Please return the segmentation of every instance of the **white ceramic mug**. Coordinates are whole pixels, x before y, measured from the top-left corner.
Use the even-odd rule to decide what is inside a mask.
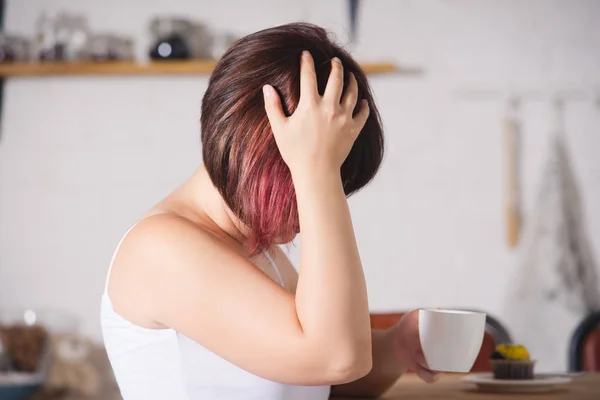
[[[480,351],[485,331],[486,313],[443,309],[419,309],[419,336],[424,355],[429,368],[435,371],[466,373],[470,371]]]

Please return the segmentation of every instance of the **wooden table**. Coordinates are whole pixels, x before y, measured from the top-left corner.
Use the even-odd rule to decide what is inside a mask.
[[[591,374],[575,379],[570,383],[551,392],[524,394],[500,394],[478,392],[473,385],[460,382],[460,376],[452,375],[442,376],[436,384],[427,384],[421,381],[414,375],[404,375],[390,391],[381,398],[391,400],[424,400],[428,399],[465,400],[482,400],[486,399],[521,400],[554,399],[559,400],[600,400],[600,374]],[[50,398],[54,400],[121,400],[118,391],[112,382],[106,382],[104,389],[99,395],[92,398],[84,398],[77,396],[71,396],[60,398]],[[335,398],[331,400],[357,400],[357,399]],[[40,399],[47,400],[41,396]]]
[[[435,399],[458,400],[479,400],[490,399],[519,400],[555,399],[566,400],[600,400],[600,373],[593,373],[580,378],[576,378],[570,383],[550,392],[535,394],[497,394],[480,392],[476,390],[474,385],[460,382],[460,375],[442,375],[436,384],[427,384],[421,381],[414,374],[408,374],[400,378],[393,388],[380,399],[415,400]],[[31,400],[122,400],[118,389],[110,371],[110,365],[103,349],[98,349],[92,356],[92,360],[101,375],[101,391],[94,397],[83,397],[75,395],[62,396],[58,397],[45,396],[41,393]],[[357,400],[337,397],[335,400]]]
[[[426,384],[413,375],[406,375],[399,379],[394,387],[381,398],[383,399],[422,400],[426,399],[469,400],[497,399],[516,400],[548,399],[575,400],[583,399],[588,400],[600,400],[600,374],[595,373],[574,379],[572,382],[550,392],[522,394],[510,393],[486,393],[478,391],[474,385],[460,382],[460,375],[442,375],[436,384]]]

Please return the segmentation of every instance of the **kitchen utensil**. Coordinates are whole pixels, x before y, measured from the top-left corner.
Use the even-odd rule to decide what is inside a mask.
[[[521,219],[519,187],[519,123],[517,117],[519,105],[519,100],[515,98],[510,98],[508,106],[507,114],[503,122],[503,136],[505,148],[506,186],[506,201],[505,205],[506,209],[506,238],[508,246],[512,248],[517,247],[521,229]]]

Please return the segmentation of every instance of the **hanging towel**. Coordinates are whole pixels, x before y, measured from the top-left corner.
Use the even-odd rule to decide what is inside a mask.
[[[524,230],[525,239],[520,252],[519,268],[507,304],[505,319],[509,325],[514,340],[527,345],[533,358],[537,360],[536,371],[564,371],[567,367],[567,355],[569,339],[577,323],[591,311],[600,309],[600,292],[597,267],[591,246],[586,237],[585,219],[579,191],[570,160],[565,138],[561,102],[556,106],[557,124],[551,137],[549,159],[544,170],[532,218]]]

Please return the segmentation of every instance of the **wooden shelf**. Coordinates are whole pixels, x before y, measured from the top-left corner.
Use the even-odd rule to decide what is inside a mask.
[[[133,62],[74,63],[30,63],[0,64],[0,77],[38,77],[61,76],[133,76],[138,75],[142,76],[163,75],[207,75],[212,72],[216,64],[215,60],[195,60],[191,61],[171,61],[153,62],[146,64],[141,64]],[[400,73],[404,71],[393,63],[382,62],[384,63],[364,63],[360,65],[367,74]]]

